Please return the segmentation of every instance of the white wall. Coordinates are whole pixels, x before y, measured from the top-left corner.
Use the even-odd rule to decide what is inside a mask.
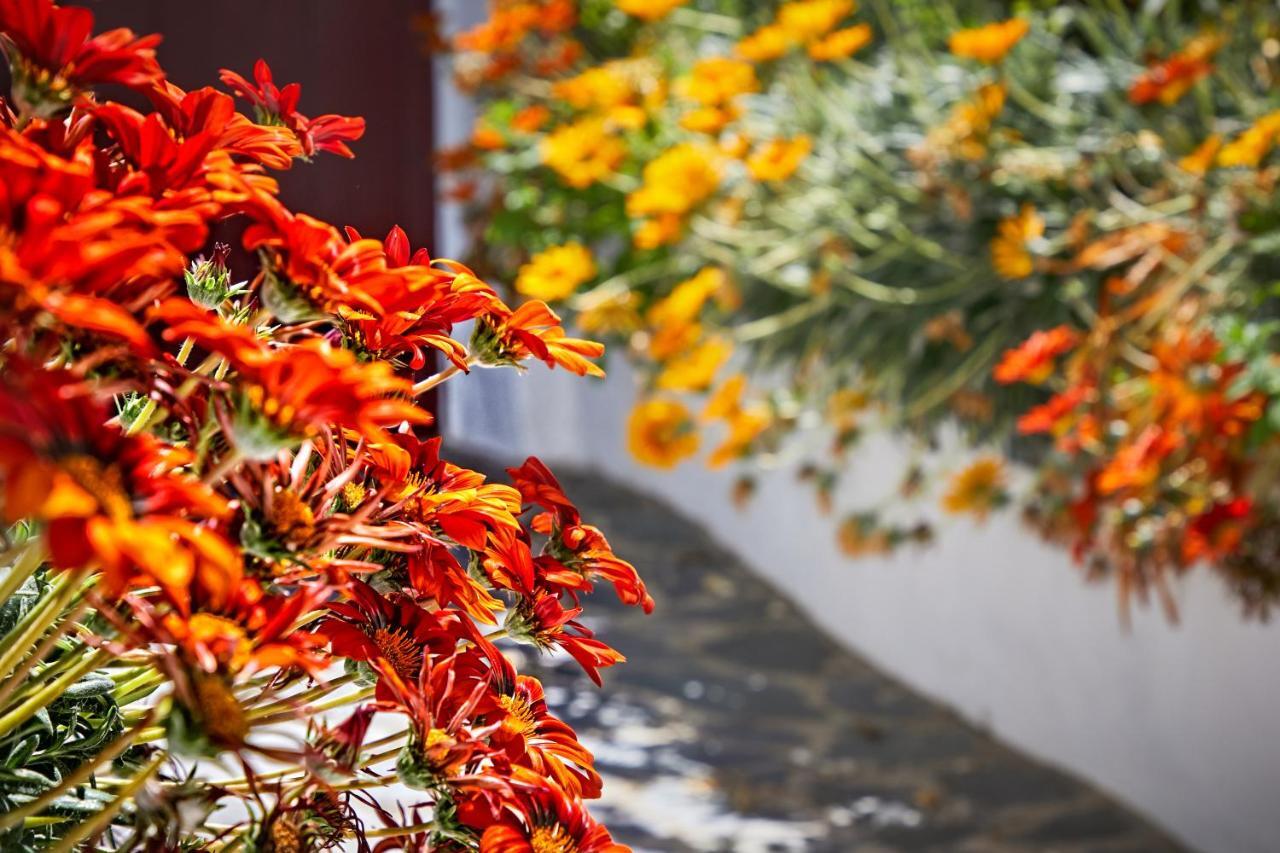
[[[1273,676],[1280,657],[1280,626],[1245,623],[1214,577],[1198,571],[1175,586],[1183,623],[1172,627],[1155,607],[1136,611],[1130,629],[1122,628],[1111,586],[1086,584],[1066,553],[1042,544],[1009,511],[978,527],[964,521],[942,520],[939,541],[930,549],[904,551],[892,558],[850,561],[836,549],[832,520],[813,513],[812,495],[785,473],[762,478],[756,497],[744,512],[735,511],[727,498],[733,475],[692,462],[669,474],[634,465],[625,449],[625,419],[634,397],[633,380],[621,359],[613,359],[608,381],[592,381],[535,366],[527,375],[482,369],[447,386],[444,420],[449,442],[510,457],[536,454],[548,461],[595,467],[613,478],[663,498],[702,524],[724,545],[794,598],[823,628],[885,669],[1027,752],[1058,764],[1107,789],[1197,848],[1214,853],[1250,853],[1280,849],[1280,685]],[[893,487],[903,471],[903,449],[886,439],[857,455],[851,506]],[[444,145],[465,138],[469,122],[467,103],[445,85],[438,103]],[[446,0],[443,13],[453,27],[480,14],[484,4]],[[446,212],[439,255],[460,252],[461,233],[455,213]]]

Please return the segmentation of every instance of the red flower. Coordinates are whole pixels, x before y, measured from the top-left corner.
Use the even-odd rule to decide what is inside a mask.
[[[452,654],[458,639],[458,627],[463,621],[454,613],[432,613],[420,607],[407,597],[400,594],[385,597],[363,581],[353,580],[347,589],[351,600],[328,605],[334,616],[325,620],[320,630],[330,641],[333,654],[338,657],[370,664],[382,663],[406,683],[415,684],[429,653],[437,655]]]
[[[994,371],[994,378],[1003,385],[1022,381],[1038,385],[1048,379],[1054,369],[1054,360],[1057,356],[1074,348],[1079,340],[1077,333],[1065,325],[1045,331],[1036,331],[1020,346],[1006,351]]]
[[[301,146],[302,156],[310,158],[318,151],[326,151],[350,158],[355,156],[345,143],[362,137],[365,130],[364,118],[328,114],[311,119],[298,112],[297,107],[301,92],[300,83],[290,83],[281,88],[274,83],[272,72],[264,60],[260,59],[255,63],[252,83],[233,71],[224,68],[220,73],[221,81],[236,94],[253,104],[258,113],[259,121],[264,124],[281,124],[293,132]]]
[[[63,371],[49,372],[11,361],[4,364],[0,393],[0,473],[4,482],[3,513],[9,523],[25,518],[41,520],[53,564],[62,568],[100,568],[103,572],[101,584],[108,595],[117,595],[129,586],[159,584],[178,608],[187,608],[194,588],[220,601],[235,586],[242,572],[240,554],[221,536],[198,522],[225,517],[229,509],[223,499],[180,469],[190,461],[187,452],[164,446],[148,435],[128,436],[107,424],[108,410],[88,397],[75,379]]]
[[[48,114],[71,103],[78,89],[102,83],[114,83],[143,91],[163,80],[163,73],[156,61],[154,49],[161,39],[157,34],[138,38],[129,28],[113,29],[92,37],[94,17],[89,9],[78,7],[59,7],[49,0],[0,0],[0,29],[12,47],[7,50],[15,82],[15,95],[20,103],[42,114]]]
[[[510,636],[528,641],[540,648],[561,648],[578,662],[596,685],[603,685],[598,670],[625,661],[625,656],[595,638],[591,631],[573,619],[582,612],[581,608],[565,609],[553,593],[539,592],[531,597],[522,599],[508,616],[507,629]]]
[[[520,777],[517,782],[515,802],[508,808],[501,821],[486,828],[481,838],[480,853],[630,853],[630,848],[614,843],[608,830],[591,818],[584,805],[551,782]]]
[[[1021,416],[1017,423],[1019,431],[1025,434],[1052,432],[1060,428],[1066,420],[1088,396],[1088,389],[1083,386],[1074,386],[1066,391],[1055,395],[1047,402],[1031,409]]]

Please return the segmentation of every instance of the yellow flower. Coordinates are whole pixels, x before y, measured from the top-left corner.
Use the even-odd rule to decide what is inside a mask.
[[[730,357],[732,350],[731,344],[723,338],[713,337],[699,344],[690,350],[668,361],[656,381],[657,387],[662,390],[682,392],[701,392],[709,388],[717,372]]]
[[[812,150],[812,141],[808,136],[802,135],[789,140],[773,140],[758,148],[746,161],[747,168],[753,178],[760,181],[782,181],[791,176]]]
[[[788,31],[775,24],[763,26],[752,34],[740,40],[735,47],[735,53],[744,59],[755,62],[763,62],[777,59],[788,53],[796,45],[796,41]]]
[[[686,0],[615,0],[614,5],[620,10],[628,14],[646,21],[656,21],[666,16],[679,7],[685,4]]]
[[[573,77],[556,82],[552,89],[553,95],[578,110],[604,110],[629,102],[633,93],[632,88],[611,62],[602,66],[588,69]]]
[[[583,189],[612,174],[626,155],[626,147],[622,142],[608,133],[601,118],[592,117],[557,128],[543,140],[541,148],[543,162],[573,188]]]
[[[1224,145],[1218,155],[1218,165],[1225,167],[1257,167],[1265,156],[1274,148],[1280,129],[1280,110],[1262,117],[1246,130],[1236,139]]]
[[[708,107],[716,107],[724,105],[740,95],[758,91],[759,84],[752,65],[744,61],[726,57],[713,57],[696,61],[689,74],[676,81],[676,92],[682,97]]]
[[[593,299],[589,295],[582,298],[591,300],[581,308],[577,316],[577,325],[583,332],[593,335],[620,334],[631,334],[639,329],[642,322],[638,310],[639,294],[629,291],[625,291]]]
[[[958,57],[969,58],[988,64],[1000,62],[1011,49],[1028,33],[1030,26],[1025,18],[1013,18],[1005,21],[992,23],[981,27],[957,31],[950,36],[949,47],[952,54]]]
[[[831,61],[850,57],[871,42],[873,29],[866,23],[838,30],[808,46],[809,56],[816,61]]]
[[[1004,219],[999,223],[997,236],[992,239],[990,246],[993,268],[1004,278],[1014,280],[1028,277],[1034,270],[1034,260],[1027,248],[1028,243],[1041,237],[1044,232],[1044,222],[1031,204],[1024,204],[1019,214]]]
[[[715,152],[700,144],[683,143],[670,148],[646,165],[643,171],[641,188],[628,196],[627,209],[629,215],[636,218],[670,213],[684,215],[714,193],[719,184],[720,174],[715,159]]]
[[[978,460],[957,474],[952,480],[942,500],[943,507],[947,512],[955,514],[970,513],[982,518],[1005,500],[1005,474],[1003,464],[998,458],[988,457]]]
[[[654,218],[642,220],[633,235],[633,243],[637,249],[646,250],[651,250],[677,242],[683,234],[683,223],[681,218],[677,213],[661,214]]]
[[[1215,161],[1222,146],[1222,137],[1218,134],[1212,134],[1201,143],[1194,151],[1180,159],[1178,163],[1180,168],[1192,174],[1201,176],[1207,173]]]
[[[639,403],[632,411],[628,423],[628,447],[634,458],[643,464],[661,468],[673,468],[685,459],[696,453],[699,445],[699,437],[688,410],[682,403],[670,400],[650,399]]]
[[[520,268],[515,284],[516,290],[524,296],[549,302],[563,300],[596,275],[596,267],[590,252],[579,243],[572,242],[562,246],[552,247],[536,255],[526,264]]]
[[[775,23],[799,42],[808,42],[826,35],[838,25],[841,20],[856,10],[857,4],[852,0],[796,0],[780,6]]]
[[[648,344],[648,356],[655,361],[665,361],[693,348],[702,336],[702,327],[700,323],[684,320],[679,320],[652,329]]]
[[[726,108],[712,107],[701,107],[685,113],[680,118],[680,126],[684,129],[694,133],[717,134],[726,126],[738,117],[739,113],[737,108],[731,106]]]

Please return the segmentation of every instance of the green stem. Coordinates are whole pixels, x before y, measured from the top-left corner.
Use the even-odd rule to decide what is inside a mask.
[[[4,579],[0,584],[0,602],[4,602],[33,575],[43,562],[45,558],[43,543],[36,537],[19,546],[22,549],[10,567]]]
[[[57,620],[76,593],[78,584],[74,581],[84,576],[80,573],[74,576],[65,574],[55,579],[45,597],[23,617],[5,637],[6,650],[0,654],[0,674],[9,674],[23,657],[31,651],[36,642]]]
[[[42,640],[33,653],[24,659],[0,689],[0,707],[3,707],[17,689],[25,683],[28,675],[37,664],[43,661],[52,649],[66,634],[69,628],[75,625],[77,620],[89,607],[89,601],[86,597],[62,621],[57,628]]]

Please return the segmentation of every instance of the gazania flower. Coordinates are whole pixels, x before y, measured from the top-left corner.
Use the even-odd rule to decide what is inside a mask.
[[[593,633],[574,619],[582,612],[580,608],[566,609],[555,594],[544,592],[538,592],[530,597],[523,597],[508,614],[505,625],[508,635],[514,639],[529,643],[540,649],[560,648],[576,660],[596,685],[602,685],[599,670],[627,660],[622,654],[595,638]]]
[[[1217,164],[1225,168],[1238,167],[1256,168],[1275,147],[1277,138],[1280,134],[1280,110],[1265,115],[1256,121],[1237,137],[1223,145],[1217,153]]]
[[[689,411],[683,404],[672,400],[652,399],[641,402],[633,409],[628,422],[628,447],[634,458],[644,464],[662,468],[673,468],[682,461],[696,453],[699,445],[699,436]]]
[[[810,58],[817,62],[830,61],[848,58],[861,50],[872,41],[872,28],[867,24],[859,24],[854,26],[838,30],[810,44],[808,50]]]
[[[730,412],[725,419],[729,429],[728,437],[709,454],[707,464],[713,468],[718,468],[745,454],[756,440],[773,423],[768,408],[759,404]]]
[[[360,139],[366,130],[364,118],[326,114],[313,119],[307,117],[296,111],[302,87],[297,83],[288,84],[281,89],[274,82],[270,68],[264,60],[259,59],[254,65],[253,84],[237,73],[223,68],[220,75],[222,82],[240,97],[250,102],[257,112],[259,122],[265,124],[280,124],[292,130],[302,148],[302,156],[309,158],[319,151],[325,151],[349,158],[355,156],[346,143]]]
[[[1078,334],[1065,325],[1045,331],[1036,331],[1020,346],[1006,351],[994,371],[994,378],[1003,385],[1017,382],[1042,383],[1052,374],[1056,357],[1074,348],[1079,340]]]
[[[164,75],[155,59],[155,48],[161,40],[157,35],[138,37],[130,29],[118,28],[92,36],[94,17],[90,10],[79,7],[59,7],[50,0],[3,0],[0,4],[0,27],[7,39],[6,48],[14,81],[13,91],[19,106],[41,116],[49,116],[71,105],[80,90],[94,85],[112,83],[142,91],[161,81]]]
[[[1029,22],[1024,18],[1013,18],[975,28],[960,30],[951,34],[948,44],[950,52],[957,57],[974,59],[987,64],[999,63],[1014,46],[1026,36],[1030,28]]]
[[[529,358],[536,358],[551,367],[560,366],[579,375],[604,376],[604,371],[590,359],[597,358],[605,352],[602,344],[566,336],[559,317],[544,302],[533,300],[523,304],[513,312],[495,311],[482,318],[476,325],[472,340],[472,356],[483,365],[516,365]]]
[[[942,499],[943,508],[950,513],[957,514],[970,513],[982,519],[994,508],[1006,501],[1004,466],[999,459],[990,457],[978,460],[957,474],[952,480]]]
[[[596,273],[596,267],[590,252],[579,243],[572,242],[564,245],[551,247],[537,254],[526,264],[521,267],[515,283],[516,290],[527,297],[552,302],[564,299],[574,293],[580,286],[594,277]]]
[[[191,461],[187,452],[162,446],[148,435],[128,436],[107,424],[107,409],[86,396],[71,376],[9,361],[4,366],[0,392],[0,470],[3,474],[5,521],[41,520],[53,565],[66,569],[99,568],[103,571],[102,586],[108,595],[117,595],[130,586],[159,584],[178,608],[187,608],[194,585],[216,599],[234,587],[241,574],[240,554],[220,534],[198,522],[225,518],[229,510],[224,500],[182,469]]]
[[[628,14],[646,21],[657,21],[667,16],[674,10],[684,5],[688,0],[614,0],[614,5],[620,10]]]
[[[517,801],[505,812],[501,821],[485,829],[480,842],[480,853],[630,853],[630,848],[614,843],[607,829],[592,819],[581,802],[571,797],[553,783],[534,778],[519,786]]]
[[[1035,269],[1034,259],[1027,247],[1029,243],[1043,236],[1045,224],[1032,205],[1024,204],[1019,214],[1000,220],[997,236],[993,238],[990,245],[992,264],[998,274],[1007,279],[1014,280],[1028,277]]]
[[[241,380],[232,439],[242,454],[253,459],[271,459],[281,447],[316,434],[326,425],[348,427],[376,442],[390,441],[385,428],[405,422],[428,423],[431,416],[403,398],[411,393],[411,382],[395,374],[390,364],[380,361],[361,363],[352,352],[334,347],[322,339],[310,339],[293,346],[270,348],[260,343],[246,327],[229,324],[183,300],[170,300],[158,307],[153,316],[169,323],[163,334],[167,340],[192,340],[197,346],[222,356]]]
[[[405,683],[416,684],[428,654],[451,654],[458,639],[457,626],[460,621],[455,612],[431,613],[401,594],[384,596],[362,581],[352,580],[347,589],[350,600],[329,604],[332,615],[322,623],[320,632],[329,639],[332,652],[337,657],[372,665],[382,663]]]
[[[1223,44],[1223,37],[1211,32],[1206,32],[1194,38],[1180,50],[1165,59],[1154,64],[1140,75],[1129,89],[1129,99],[1133,104],[1144,105],[1158,101],[1167,107],[1180,100],[1194,84],[1211,73],[1213,68],[1210,60]]]
[[[943,124],[930,130],[927,139],[927,148],[939,150],[950,156],[969,161],[978,161],[986,155],[995,120],[1003,110],[1006,97],[1005,86],[1000,83],[987,83],[979,87],[973,97],[955,106]]]
[[[655,382],[657,388],[662,390],[696,392],[704,391],[710,386],[717,372],[730,357],[733,348],[725,338],[713,337],[704,341],[692,349],[673,358],[664,365]]]
[[[801,135],[789,140],[772,140],[759,148],[748,157],[746,164],[749,172],[753,178],[759,181],[780,182],[790,177],[812,150],[812,140],[807,136]]]

